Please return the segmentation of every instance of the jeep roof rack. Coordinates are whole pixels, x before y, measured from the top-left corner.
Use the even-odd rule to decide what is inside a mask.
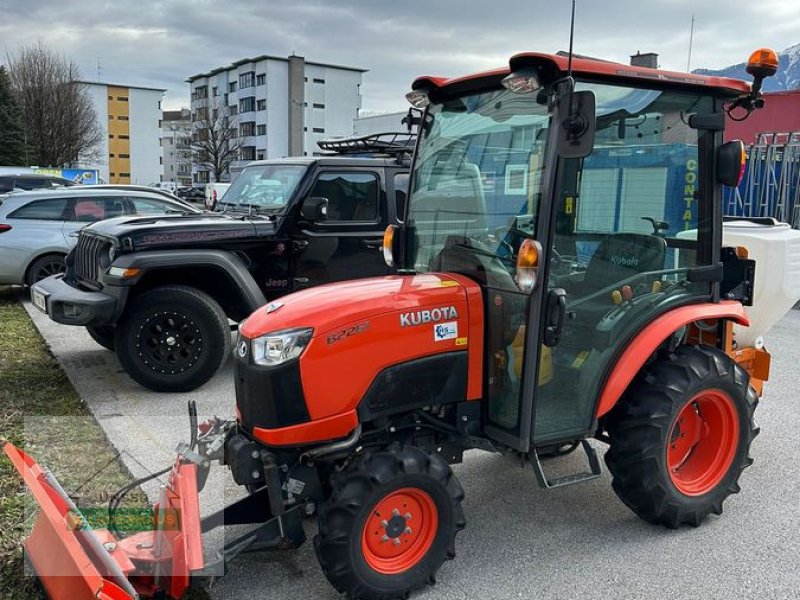
[[[320,140],[317,143],[320,149],[327,155],[337,154],[348,155],[360,155],[373,157],[380,156],[394,156],[401,160],[407,155],[412,155],[416,138],[415,134],[404,132],[387,132],[350,137]]]

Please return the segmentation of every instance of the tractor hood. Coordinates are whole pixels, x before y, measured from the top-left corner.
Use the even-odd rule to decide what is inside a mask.
[[[134,250],[150,250],[197,244],[236,242],[258,239],[274,235],[278,226],[274,217],[243,216],[215,213],[206,213],[195,215],[177,215],[130,217],[121,217],[101,221],[81,230],[87,233],[120,240],[126,239],[125,247],[130,247]]]
[[[425,274],[410,276],[393,276],[363,279],[324,285],[285,296],[255,311],[240,327],[242,334],[250,339],[269,333],[297,327],[310,327],[314,329],[314,337],[322,336],[346,326],[396,312],[398,327],[410,327],[438,322],[455,320],[459,305],[464,306],[466,301],[466,286],[479,286],[461,277],[443,274]]]

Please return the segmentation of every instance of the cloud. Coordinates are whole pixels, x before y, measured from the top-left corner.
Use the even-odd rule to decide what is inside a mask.
[[[557,51],[568,47],[570,5],[568,1],[514,0],[487,2],[456,0],[390,2],[386,0],[306,0],[253,2],[249,0],[140,0],[126,7],[107,0],[66,1],[62,0],[0,0],[0,36],[8,53],[37,38],[76,61],[87,79],[99,78],[108,81],[168,88],[165,106],[176,107],[189,104],[189,91],[184,78],[246,57],[264,54],[286,56],[294,52],[314,61],[350,65],[368,69],[362,87],[364,110],[404,110],[403,96],[414,77],[424,74],[455,75],[502,65],[512,53],[527,50]],[[691,16],[696,15],[692,68],[718,68],[743,61],[756,47],[767,45],[780,49],[800,43],[800,13],[791,2],[772,0],[756,3],[734,0],[699,3],[693,0],[656,0],[635,4],[627,0],[578,0],[575,51],[624,62],[636,51],[660,53],[661,67],[683,71],[687,65]]]

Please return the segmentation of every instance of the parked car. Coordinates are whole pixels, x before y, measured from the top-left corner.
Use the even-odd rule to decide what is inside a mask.
[[[77,241],[79,230],[86,225],[103,219],[121,215],[162,215],[170,213],[199,213],[198,209],[180,201],[168,199],[157,193],[96,186],[78,186],[56,190],[45,190],[13,193],[0,202],[0,284],[21,284],[30,285],[48,276],[64,271],[64,258]]]
[[[207,183],[204,192],[206,210],[213,210],[216,208],[217,204],[222,198],[231,185],[230,183]]]
[[[173,193],[165,189],[155,188],[148,186],[132,184],[100,184],[91,186],[94,189],[121,190],[154,193],[159,195],[165,198],[181,204],[191,209],[196,208]]]
[[[183,217],[169,216],[156,219],[121,218],[98,223],[82,230],[75,251],[68,257],[66,274],[41,281],[32,288],[33,302],[56,322],[86,327],[104,347],[115,350],[125,371],[141,385],[157,391],[189,391],[208,381],[231,353],[230,321],[240,321],[257,308],[292,291],[334,281],[390,274],[381,253],[384,229],[401,218],[408,188],[409,150],[404,146],[401,153],[369,158],[342,156],[291,158],[250,162],[238,176],[214,212]]]
[[[0,200],[15,191],[28,191],[42,189],[60,188],[78,185],[74,182],[60,177],[42,174],[26,173],[21,174],[0,175]]]
[[[205,192],[203,188],[195,186],[188,187],[181,187],[176,190],[176,194],[178,197],[188,201],[199,202],[204,202],[205,198]]]

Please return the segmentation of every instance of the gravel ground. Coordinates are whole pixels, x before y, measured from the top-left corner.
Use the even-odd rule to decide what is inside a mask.
[[[795,482],[800,479],[797,444],[800,409],[797,376],[800,359],[800,311],[790,311],[767,337],[773,358],[772,376],[756,416],[762,429],[751,450],[756,462],[741,478],[742,493],[727,500],[724,516],[706,521],[702,527],[671,531],[642,522],[614,496],[608,475],[588,483],[552,491],[539,490],[530,468],[504,457],[471,452],[455,470],[466,491],[467,529],[458,536],[457,558],[440,569],[437,585],[413,596],[427,600],[539,598],[556,599],[724,599],[739,598],[778,599],[800,598],[800,493]],[[81,329],[56,325],[28,305],[32,317],[76,387],[135,475],[169,464],[175,443],[187,437],[186,400],[196,400],[201,414],[233,415],[234,396],[230,364],[204,387],[189,394],[161,395],[144,390],[125,375],[112,353],[100,349]],[[230,565],[228,575],[213,588],[213,598],[318,599],[333,600],[339,597],[321,574],[310,543],[297,551],[279,554],[265,553],[241,556]],[[205,513],[220,505],[224,497],[236,493],[224,469],[217,468],[200,500]],[[581,467],[578,455],[551,461],[546,467],[567,471]],[[207,547],[220,539],[206,539]]]

